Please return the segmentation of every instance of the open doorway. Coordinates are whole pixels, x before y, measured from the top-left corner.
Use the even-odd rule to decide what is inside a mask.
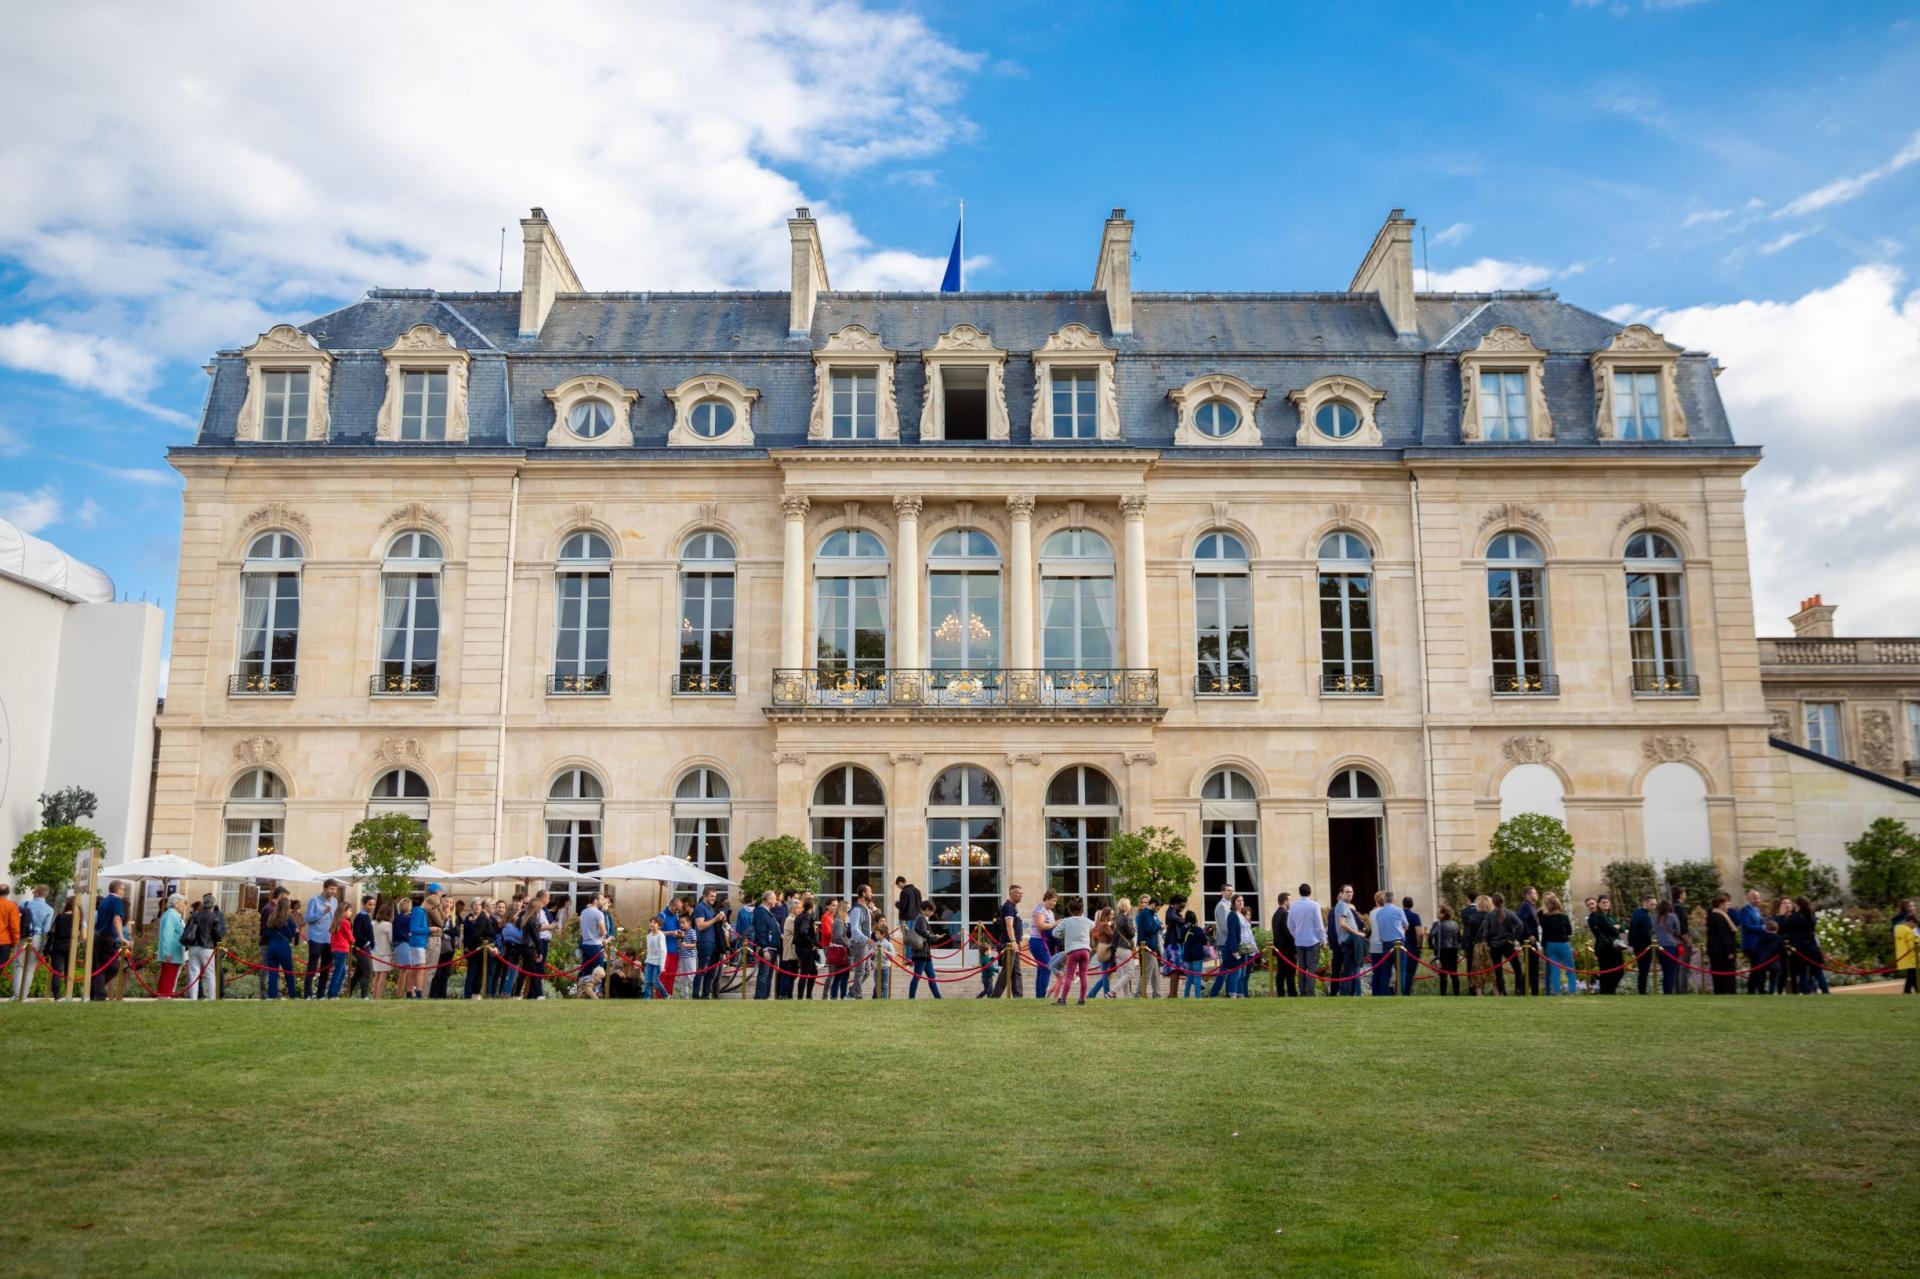
[[[983,441],[989,439],[987,419],[987,390],[988,372],[985,367],[950,367],[941,370],[940,376],[943,392],[944,438],[948,440]]]
[[[1353,885],[1355,906],[1364,911],[1372,908],[1374,894],[1382,888],[1379,851],[1383,843],[1383,817],[1330,817],[1328,823],[1330,875],[1329,885],[1330,897],[1344,884]]]

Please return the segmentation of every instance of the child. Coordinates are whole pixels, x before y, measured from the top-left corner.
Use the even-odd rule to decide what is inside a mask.
[[[1914,994],[1920,991],[1920,926],[1910,914],[1894,927],[1895,957],[1895,971],[1904,971],[1903,994]]]
[[[645,953],[643,999],[664,998],[660,978],[667,954],[667,939],[662,930],[659,917],[650,918]]]
[[[998,951],[991,938],[983,932],[976,937],[978,963],[981,967],[981,989],[975,998],[987,998],[991,996],[1000,970]]]
[[[1182,965],[1186,971],[1185,996],[1192,998],[1200,998],[1204,996],[1202,973],[1206,963],[1208,942],[1205,930],[1199,926],[1197,915],[1189,910],[1183,919]]]
[[[884,919],[876,919],[874,926],[874,940],[876,973],[874,999],[890,999],[891,973],[899,960],[899,946],[892,929]]]
[[[1766,963],[1766,992],[1774,994],[1780,993],[1785,987],[1785,966],[1777,921],[1771,918],[1765,921],[1764,932],[1753,952],[1752,963],[1757,967]]]

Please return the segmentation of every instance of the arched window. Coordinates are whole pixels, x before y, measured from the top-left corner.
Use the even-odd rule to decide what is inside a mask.
[[[1372,555],[1366,543],[1356,534],[1338,530],[1322,539],[1318,552],[1322,676],[1321,689],[1324,694],[1355,695],[1377,695],[1382,691],[1376,652],[1373,612],[1374,582],[1371,571]]]
[[[1486,578],[1492,666],[1492,691],[1496,694],[1557,694],[1557,682],[1550,673],[1544,557],[1537,543],[1526,534],[1508,531],[1496,535],[1488,545]]]
[[[1109,675],[1114,665],[1114,557],[1111,547],[1101,535],[1088,529],[1067,529],[1050,536],[1043,545],[1040,563],[1041,580],[1042,660],[1051,687],[1065,687],[1080,675],[1097,672],[1101,678]]]
[[[953,529],[935,538],[928,555],[927,625],[928,629],[927,657],[930,668],[943,671],[997,672],[1000,665],[1000,627],[1001,556],[992,538],[974,528]]]
[[[371,684],[375,695],[434,695],[438,689],[437,658],[440,627],[439,574],[444,553],[438,540],[430,533],[412,530],[401,533],[389,546],[382,566],[382,610],[379,641],[379,669]]]
[[[1089,915],[1111,903],[1106,864],[1106,850],[1122,814],[1113,782],[1100,770],[1086,766],[1076,766],[1060,771],[1050,783],[1045,798],[1044,815],[1047,839],[1047,885],[1063,895],[1078,895],[1085,901]]]
[[[600,780],[588,770],[576,768],[561,772],[550,785],[544,809],[548,859],[584,874],[596,873],[602,865],[602,842],[604,790]],[[600,890],[596,882],[554,884],[547,886],[557,906],[580,910]]]
[[[680,654],[674,692],[684,694],[732,694],[735,690],[734,645],[735,571],[735,547],[729,538],[719,532],[705,531],[692,534],[683,547],[681,557],[681,607]]]
[[[1211,919],[1212,910],[1223,892],[1246,894],[1255,921],[1261,917],[1260,866],[1258,837],[1259,823],[1255,789],[1250,779],[1236,769],[1220,768],[1209,774],[1202,786],[1203,857],[1202,861],[1204,918]]]
[[[1251,695],[1255,691],[1251,640],[1250,564],[1246,544],[1233,533],[1216,529],[1200,537],[1194,552],[1196,616],[1196,692],[1205,695]]]
[[[302,548],[293,534],[278,530],[260,534],[250,542],[241,570],[242,596],[236,674],[230,682],[230,694],[293,694],[296,683],[296,663],[300,620]]]
[[[222,863],[229,864],[281,851],[286,813],[286,786],[278,775],[267,769],[254,769],[240,775],[231,786],[223,814]],[[232,911],[240,905],[240,884],[229,881],[222,884],[221,895],[223,910]]]
[[[1348,768],[1337,772],[1329,784],[1327,794],[1330,799],[1378,801],[1383,797],[1379,782],[1368,772],[1359,768]]]
[[[554,663],[549,683],[549,693],[570,695],[604,695],[609,691],[610,595],[612,549],[605,537],[588,529],[573,533],[563,541],[556,566],[556,613]]]
[[[1713,852],[1706,786],[1700,774],[1687,764],[1667,761],[1650,770],[1643,783],[1643,815],[1646,856],[1657,868],[1678,861],[1712,860]]]
[[[927,813],[928,849],[928,896],[943,931],[952,936],[965,937],[975,925],[993,923],[1004,888],[1004,810],[1001,790],[988,771],[971,765],[950,767],[937,776],[929,790]]]
[[[1697,695],[1698,679],[1691,673],[1686,628],[1683,561],[1675,544],[1661,533],[1643,529],[1629,539],[1625,557],[1629,634],[1633,692],[1637,695]]]
[[[673,856],[686,860],[715,875],[727,879],[730,856],[730,788],[725,778],[716,769],[700,767],[683,774],[675,788],[672,807],[673,827]],[[693,885],[677,886],[681,891],[691,890]]]
[[[607,434],[612,428],[614,417],[613,407],[604,400],[594,398],[579,400],[568,413],[568,429],[576,436],[582,439],[596,439]]]
[[[1330,891],[1336,891],[1344,883],[1355,888],[1355,902],[1370,910],[1375,891],[1391,887],[1387,852],[1386,815],[1381,785],[1373,775],[1361,768],[1344,768],[1334,775],[1327,788]]]
[[[830,770],[816,785],[810,814],[813,848],[823,863],[822,895],[847,900],[859,885],[883,886],[886,827],[885,793],[879,781],[870,771],[855,765],[841,765]]]
[[[1526,813],[1535,813],[1565,822],[1564,789],[1558,774],[1543,764],[1524,763],[1517,765],[1502,777],[1499,792],[1501,822]]]
[[[371,817],[392,813],[410,817],[425,827],[428,821],[430,806],[430,790],[425,778],[419,773],[409,768],[394,768],[383,773],[375,780],[366,814]]]
[[[877,536],[858,529],[842,529],[826,536],[815,559],[815,666],[820,681],[847,695],[884,694],[889,656],[888,556]]]

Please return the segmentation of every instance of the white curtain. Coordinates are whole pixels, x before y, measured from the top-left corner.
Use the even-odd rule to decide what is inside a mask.
[[[266,626],[271,593],[275,584],[275,575],[263,574],[246,574],[243,579],[244,590],[243,599],[241,656],[243,660],[265,660],[270,652]]]
[[[411,575],[389,574],[382,577],[385,587],[382,618],[383,658],[389,661],[402,661],[406,655],[404,628],[407,617],[411,579]]]

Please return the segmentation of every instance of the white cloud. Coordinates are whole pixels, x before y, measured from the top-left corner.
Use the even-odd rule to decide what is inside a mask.
[[[1775,217],[1798,216],[1850,201],[1861,195],[1868,187],[1920,161],[1920,131],[1915,131],[1901,150],[1883,164],[1855,176],[1838,179],[1804,194],[1789,202],[1775,213]]]
[[[1522,290],[1536,288],[1551,279],[1555,273],[1552,268],[1537,264],[1507,261],[1493,258],[1481,258],[1468,265],[1448,270],[1431,272],[1423,287],[1425,291],[1470,293],[1497,290]]]
[[[152,487],[165,487],[174,485],[179,477],[172,471],[155,468],[120,467],[83,459],[68,458],[67,460],[127,483]]]
[[[154,356],[116,338],[59,330],[38,321],[24,320],[0,325],[0,363],[29,372],[51,375],[78,389],[94,392],[176,421],[180,415],[151,405],[144,398],[156,381],[158,361]]]
[[[61,519],[62,509],[58,493],[51,485],[44,485],[30,492],[0,490],[0,516],[28,533],[36,533]]]
[[[1431,244],[1442,246],[1449,246],[1462,242],[1471,232],[1472,224],[1464,222],[1456,222],[1433,234]]]
[[[1758,246],[1756,251],[1763,256],[1771,256],[1788,248],[1818,231],[1819,226],[1803,230],[1787,232],[1764,244]]]
[[[85,498],[73,517],[73,522],[83,529],[89,529],[95,526],[105,512],[103,507],[92,498]]]
[[[27,443],[20,433],[0,422],[0,457],[10,457],[22,455],[27,451]]]
[[[1758,622],[1763,632],[1781,633],[1798,599],[1817,592],[1840,606],[1843,634],[1912,634],[1920,622],[1920,574],[1911,569],[1920,541],[1920,506],[1911,497],[1920,484],[1920,444],[1911,427],[1920,417],[1920,293],[1905,292],[1901,274],[1887,266],[1862,266],[1836,284],[1789,301],[1753,301],[1641,313],[1639,317],[1675,341],[1713,352],[1727,367],[1718,384],[1739,440],[1764,446],[1767,457],[1749,479],[1750,552]]]
[[[1689,214],[1682,223],[1683,229],[1706,223],[1717,222],[1734,216],[1736,210],[1730,208],[1697,210]]]

